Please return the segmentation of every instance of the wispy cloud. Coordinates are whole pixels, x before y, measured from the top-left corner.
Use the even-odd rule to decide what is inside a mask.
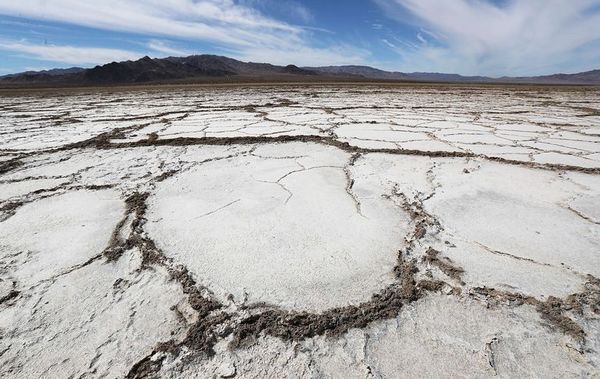
[[[20,41],[0,40],[0,50],[10,51],[28,56],[39,60],[83,65],[88,64],[97,64],[118,61],[137,59],[143,56],[144,54],[124,50],[107,48],[96,48],[82,47],[63,45],[54,45],[36,44],[25,41]]]
[[[368,55],[351,48],[348,52],[340,45],[332,45],[316,48],[311,41],[318,29],[295,25],[267,16],[251,4],[265,3],[272,0],[140,0],[134,1],[106,0],[93,2],[76,0],[32,0],[0,1],[0,14],[39,20],[59,22],[111,31],[136,33],[152,40],[146,47],[158,53],[170,55],[183,55],[189,52],[171,46],[162,41],[167,38],[208,43],[224,51],[231,51],[233,56],[253,58],[258,61],[267,61],[295,63],[305,62],[331,64],[335,62],[356,61],[358,56],[361,60]],[[287,10],[305,22],[313,19],[312,13],[299,2],[289,0],[284,2]],[[50,51],[59,52],[58,46],[42,55],[50,55]],[[66,55],[64,62],[73,61],[73,57]],[[130,56],[122,52],[117,56]],[[57,55],[52,55],[56,60],[61,58]]]
[[[282,65],[293,64],[300,66],[334,65],[357,64],[364,64],[369,61],[371,54],[368,50],[341,44],[343,45],[330,46],[327,48],[319,48],[307,46],[297,46],[293,49],[283,50],[270,49],[268,48],[264,49],[256,48],[238,52],[232,51],[228,55],[232,57],[243,61],[264,62],[266,56],[269,63]]]
[[[190,50],[182,49],[173,46],[167,41],[155,39],[151,39],[147,44],[147,47],[154,52],[156,52],[162,55],[169,56],[185,56],[194,54]]]
[[[311,10],[298,1],[294,0],[238,0],[238,4],[250,7],[254,9],[269,10],[277,14],[286,14],[287,18],[292,20],[306,24],[311,23],[315,21],[315,16]]]
[[[414,36],[423,43],[417,48],[398,50],[405,68],[414,67],[434,71],[454,71],[464,73],[501,74],[522,75],[548,73],[568,68],[572,71],[593,68],[600,60],[600,0],[509,0],[494,4],[488,0],[374,0],[399,22],[412,24],[422,31]]]
[[[134,51],[106,48],[84,47],[65,45],[50,45],[33,43],[25,40],[15,41],[0,39],[0,51],[6,51],[13,52],[17,55],[38,60],[80,65],[103,64],[115,61],[135,60],[147,55],[152,57],[183,56],[191,55],[195,52],[171,46],[167,41],[153,39],[147,42],[144,50]],[[237,50],[224,48],[221,50],[230,57],[245,61],[262,62],[266,60],[270,63],[283,65],[292,64],[303,66],[315,65],[315,58],[318,57],[317,64],[328,65],[355,64],[362,64],[370,58],[370,51],[349,46],[341,45],[328,48],[317,48],[305,46],[297,46],[293,49],[283,50],[268,48],[258,48]],[[15,70],[7,70],[11,72]]]
[[[396,50],[397,46],[391,42],[387,39],[382,39],[381,41],[386,45],[391,48]]]
[[[0,13],[6,15],[56,21],[102,29],[131,32],[143,34],[171,36],[246,46],[260,44],[283,44],[289,39],[296,39],[301,32],[300,28],[266,17],[252,8],[238,4],[232,0],[205,0],[201,1],[187,0],[141,0],[135,1],[107,0],[91,2],[76,0],[19,0],[19,1],[0,1]],[[279,34],[273,32],[279,30]]]
[[[287,6],[290,12],[293,14],[296,19],[300,20],[304,23],[308,23],[313,22],[315,18],[312,12],[308,8],[297,2],[287,2]],[[280,2],[280,4],[284,2]]]

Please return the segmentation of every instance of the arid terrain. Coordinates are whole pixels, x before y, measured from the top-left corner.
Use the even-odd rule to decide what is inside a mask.
[[[421,85],[282,85],[273,86],[171,87],[0,92],[0,378],[263,378],[359,378],[480,377],[600,378],[600,88]]]

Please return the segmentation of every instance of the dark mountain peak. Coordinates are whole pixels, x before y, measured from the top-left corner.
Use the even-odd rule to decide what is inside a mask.
[[[86,69],[78,67],[70,67],[72,68],[60,69],[56,69],[36,71],[28,71],[20,73],[1,76],[0,80],[13,80],[21,78],[29,80],[36,80],[40,78],[47,78],[60,77],[66,75],[76,74],[85,71]]]
[[[413,72],[415,73],[391,72],[364,65],[353,65],[314,67],[299,67],[295,65],[279,66],[266,63],[244,62],[227,57],[207,54],[200,54],[184,57],[172,57],[159,59],[146,56],[134,61],[114,62],[88,69],[76,68],[51,70],[36,72],[27,72],[0,77],[0,83],[17,84],[21,83],[25,85],[50,83],[67,85],[118,84],[156,82],[226,80],[236,76],[240,80],[303,80],[308,76],[319,76],[326,79],[406,81],[437,82],[561,84],[600,84],[600,69],[574,74],[560,74],[532,77],[505,77],[497,79],[479,76],[463,76],[455,74]]]
[[[317,75],[317,73],[313,71],[305,69],[299,68],[298,66],[294,65],[288,65],[283,68],[283,72],[290,74],[301,75]]]
[[[399,72],[390,72],[368,66],[360,65],[345,65],[341,66],[311,67],[305,67],[305,69],[315,71],[319,73],[337,76],[343,76],[358,77],[367,79],[390,80],[405,80],[406,78],[404,74]]]

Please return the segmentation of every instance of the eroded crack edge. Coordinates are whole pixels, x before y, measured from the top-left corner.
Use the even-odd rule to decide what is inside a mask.
[[[155,146],[180,146],[203,145],[213,146],[255,144],[262,144],[292,142],[314,143],[332,146],[351,154],[359,154],[378,153],[394,155],[401,155],[424,156],[434,158],[477,158],[495,162],[537,169],[571,171],[593,174],[600,174],[600,167],[583,167],[565,164],[547,163],[540,163],[516,160],[462,151],[428,151],[412,149],[392,148],[367,148],[355,146],[337,139],[333,136],[305,135],[287,135],[271,137],[263,136],[217,137],[204,137],[200,138],[184,137],[165,139],[149,139],[130,142],[110,142],[113,137],[108,133],[83,142],[65,146],[59,150],[86,147],[94,147],[98,149],[110,149]]]

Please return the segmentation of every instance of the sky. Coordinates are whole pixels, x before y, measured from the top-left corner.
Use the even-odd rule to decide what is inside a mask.
[[[600,0],[267,0],[0,0],[0,75],[31,70],[73,67],[89,67],[114,61],[133,60],[147,55],[151,57],[184,56],[195,54],[211,54],[224,55],[245,61],[304,66],[345,65],[368,65],[392,71],[457,73],[465,75],[510,76],[544,75],[561,72],[572,73],[600,68]]]

